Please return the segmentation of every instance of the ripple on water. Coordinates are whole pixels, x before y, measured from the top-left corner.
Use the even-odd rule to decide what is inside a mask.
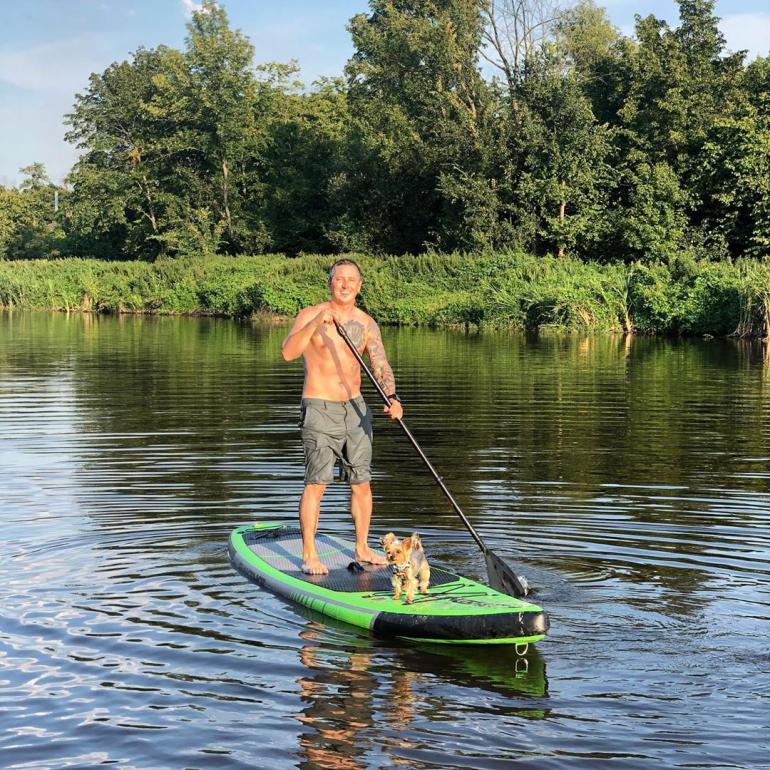
[[[385,329],[385,337],[406,399],[409,425],[490,548],[526,576],[553,621],[548,640],[528,650],[451,648],[376,639],[283,602],[241,578],[228,564],[225,544],[232,526],[256,519],[295,520],[303,465],[296,427],[302,368],[278,362],[282,330],[213,319],[148,319],[0,314],[0,412],[3,515],[0,519],[0,746],[5,767],[32,768],[119,766],[142,768],[335,767],[594,768],[599,761],[618,767],[761,767],[769,753],[767,709],[770,686],[766,641],[770,629],[768,473],[770,426],[763,358],[748,346],[659,340],[549,339]],[[485,577],[484,558],[394,425],[376,423],[375,531],[422,532],[431,559],[472,577]],[[326,531],[350,535],[346,491],[336,485],[327,492],[321,522]]]

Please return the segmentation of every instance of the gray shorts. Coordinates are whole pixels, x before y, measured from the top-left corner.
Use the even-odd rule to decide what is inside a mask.
[[[372,437],[372,418],[371,411],[361,395],[353,399],[341,402],[312,398],[302,398],[300,426],[305,460],[305,484],[327,484],[332,481],[335,462],[341,462],[346,476],[351,484],[363,483],[371,480]]]

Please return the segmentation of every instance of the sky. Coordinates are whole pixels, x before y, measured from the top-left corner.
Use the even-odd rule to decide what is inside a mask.
[[[61,183],[77,157],[77,150],[63,139],[67,128],[62,119],[73,107],[75,94],[86,91],[90,73],[102,73],[112,62],[127,60],[138,47],[152,48],[162,44],[182,50],[195,0],[0,0],[0,185],[16,185],[23,179],[18,169],[34,162],[43,162],[52,180]],[[255,63],[299,61],[304,82],[311,83],[320,76],[340,75],[353,49],[346,26],[351,16],[368,10],[368,0],[221,0],[233,27],[241,30],[255,46]],[[770,0],[717,0],[716,9],[729,50],[749,50],[749,58],[770,53]],[[653,14],[676,27],[678,16],[675,0],[597,0],[617,27],[627,35],[633,34],[635,14]]]

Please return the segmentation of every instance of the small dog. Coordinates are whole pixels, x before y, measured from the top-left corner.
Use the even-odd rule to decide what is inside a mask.
[[[399,600],[402,592],[405,588],[405,604],[411,604],[417,591],[423,594],[427,593],[430,579],[430,567],[425,555],[420,536],[416,533],[400,541],[393,533],[387,533],[381,540],[387,562],[393,572],[392,582],[394,590],[394,599]]]

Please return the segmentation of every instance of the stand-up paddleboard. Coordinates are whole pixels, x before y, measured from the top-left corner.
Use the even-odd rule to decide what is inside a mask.
[[[277,523],[263,523],[239,527],[232,532],[229,547],[231,562],[240,573],[279,595],[328,616],[371,631],[374,635],[453,644],[525,644],[541,640],[550,628],[547,616],[539,606],[499,592],[485,585],[457,575],[432,564],[430,586],[427,594],[417,594],[412,604],[394,600],[390,568],[368,565],[361,570],[355,563],[354,544],[332,535],[319,534],[316,539],[319,557],[329,568],[329,575],[307,575],[302,572],[302,542],[299,527]]]

